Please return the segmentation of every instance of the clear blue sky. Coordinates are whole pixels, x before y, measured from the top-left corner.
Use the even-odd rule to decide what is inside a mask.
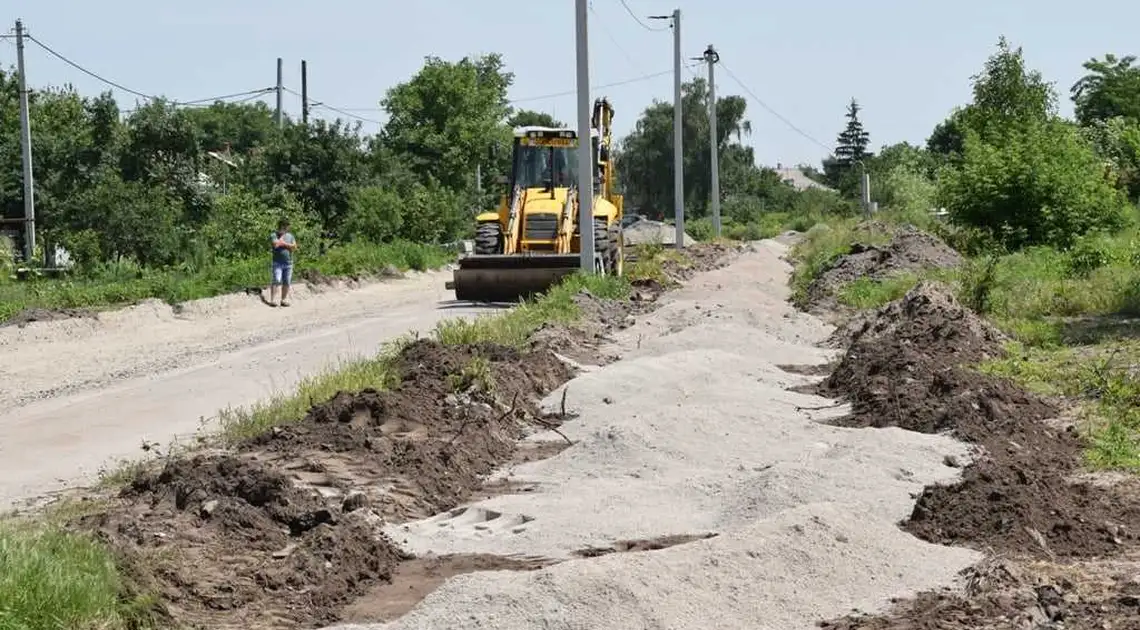
[[[285,85],[299,91],[299,60],[308,60],[310,97],[372,120],[383,120],[378,103],[388,87],[415,74],[427,54],[452,59],[483,52],[501,52],[516,77],[511,93],[521,107],[550,111],[563,121],[575,121],[575,97],[533,98],[575,88],[574,10],[573,0],[276,0],[17,0],[5,3],[9,26],[19,16],[33,35],[77,63],[131,89],[184,101],[272,86],[275,81],[275,58],[285,58]],[[625,0],[639,17],[681,9],[684,57],[698,57],[709,43],[716,44],[725,66],[770,107],[812,137],[830,147],[842,126],[845,103],[855,96],[864,107],[863,119],[875,147],[899,141],[921,142],[954,106],[969,100],[969,77],[979,71],[1002,33],[1024,48],[1029,64],[1057,84],[1065,114],[1071,113],[1067,89],[1082,74],[1081,63],[1093,55],[1140,53],[1140,1],[1107,0],[1094,6],[1056,0],[959,0],[953,3],[912,0],[819,1],[806,3],[723,0]],[[672,33],[648,32],[615,0],[591,0],[591,73],[593,85],[612,83],[672,69]],[[750,141],[762,164],[817,162],[826,152],[749,98]],[[640,111],[654,99],[671,99],[672,77],[665,75],[602,90],[615,105],[619,134],[630,130]],[[91,95],[107,87],[31,45],[26,56],[32,86],[71,84]],[[717,75],[720,95],[745,93],[723,70]],[[0,42],[0,65],[15,64],[15,47]],[[299,116],[299,98],[287,94],[286,109]],[[130,107],[136,97],[117,91],[121,107]],[[366,122],[364,131],[375,132],[380,126]]]

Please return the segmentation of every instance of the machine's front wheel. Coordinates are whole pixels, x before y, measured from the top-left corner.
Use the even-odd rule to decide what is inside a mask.
[[[482,255],[494,255],[503,253],[503,235],[501,225],[497,222],[484,222],[477,225],[475,239],[475,254]]]

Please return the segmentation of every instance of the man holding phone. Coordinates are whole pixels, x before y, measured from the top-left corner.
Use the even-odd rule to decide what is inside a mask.
[[[286,219],[280,219],[276,232],[272,234],[270,239],[272,252],[271,273],[271,279],[269,305],[274,307],[278,306],[277,297],[277,291],[279,286],[281,295],[279,306],[285,307],[289,306],[288,298],[291,282],[293,264],[292,253],[297,247],[295,238],[289,230],[290,226]]]

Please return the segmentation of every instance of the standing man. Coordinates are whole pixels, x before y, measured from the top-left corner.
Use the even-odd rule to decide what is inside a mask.
[[[289,222],[285,219],[281,219],[278,224],[277,231],[270,237],[272,254],[271,271],[271,280],[269,305],[274,307],[278,306],[276,294],[279,286],[281,291],[280,306],[285,307],[289,306],[288,298],[291,282],[293,264],[292,253],[297,247],[295,238],[289,231]]]

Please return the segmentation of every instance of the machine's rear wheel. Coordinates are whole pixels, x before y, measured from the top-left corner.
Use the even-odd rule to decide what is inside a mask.
[[[611,241],[609,229],[604,218],[595,218],[593,221],[594,245],[594,251],[602,256],[603,271],[607,275],[614,275],[613,243]]]
[[[624,237],[620,223],[616,222],[610,226],[609,242],[611,250],[610,258],[612,270],[611,274],[617,276],[622,276],[624,271],[624,251]]]
[[[476,228],[475,243],[475,254],[482,255],[490,255],[501,254],[503,250],[503,237],[501,225],[497,222],[484,222],[478,224]]]

